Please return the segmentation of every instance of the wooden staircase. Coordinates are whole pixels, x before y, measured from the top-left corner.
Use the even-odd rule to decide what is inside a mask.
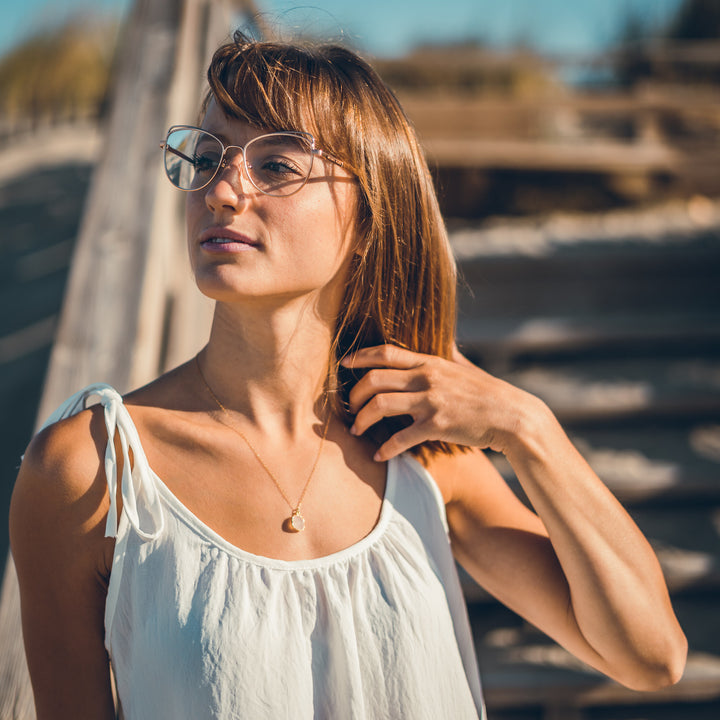
[[[720,717],[720,209],[706,202],[697,214],[670,208],[644,215],[608,216],[593,222],[562,219],[539,226],[526,223],[453,231],[453,242],[464,274],[459,321],[460,341],[465,352],[481,366],[540,395],[550,403],[599,474],[635,516],[656,547],[692,650],[687,671],[679,685],[651,695],[628,691],[589,670],[467,581],[466,590],[492,720],[702,720]],[[161,182],[116,151],[94,179],[82,227],[77,226],[91,170],[87,158],[5,183],[0,172],[0,223],[5,229],[3,295],[8,312],[0,324],[0,390],[5,408],[22,409],[6,425],[1,499],[5,509],[19,456],[32,432],[36,407],[42,417],[74,387],[103,378],[123,389],[186,353],[197,338],[171,323],[168,348],[143,347],[149,318],[162,325],[184,300],[170,272],[156,298],[143,291],[142,278],[126,270],[132,266],[163,266],[167,251],[148,242],[149,227],[125,227],[125,220],[145,214],[114,209],[119,198],[103,190],[104,173],[112,187],[137,187],[135,202],[156,193],[155,207],[173,214]],[[202,64],[204,54],[198,35],[212,36],[229,6],[248,4],[216,0],[186,0],[182,25],[176,5],[159,0],[137,0],[135,27],[165,42],[143,42],[143,60],[151,70],[158,67],[157,48],[183,78],[200,76],[199,72],[181,72],[181,62]],[[133,338],[135,354],[104,350],[101,365],[91,343],[99,331],[86,320],[96,303],[87,293],[74,295],[75,324],[60,323],[59,312],[77,232],[85,239],[89,283],[103,272],[119,309],[123,293],[144,297],[142,311],[123,318],[123,333],[111,328],[113,337]],[[34,717],[20,641],[15,573],[8,562],[0,606],[0,719]],[[117,103],[127,111],[117,121],[116,143],[137,126],[148,157],[154,157],[166,120],[195,103],[169,81],[162,109],[153,114],[153,128],[132,118],[137,102]],[[133,72],[133,56],[117,93],[123,99],[143,92],[159,103],[159,88],[148,81],[155,76]],[[41,386],[58,322],[60,330],[44,392]],[[86,329],[87,344],[81,346],[71,328]],[[498,460],[500,469],[517,489],[508,467]],[[147,178],[147,186],[137,184],[133,172]],[[188,42],[195,52],[176,52]],[[118,270],[118,247],[126,264]],[[133,277],[132,287],[115,281]],[[143,80],[138,86],[128,80],[136,75]]]
[[[567,221],[571,226],[519,224],[487,230],[459,229],[452,236],[464,279],[460,301],[459,334],[462,350],[482,367],[542,397],[552,407],[589,462],[636,519],[658,553],[679,618],[689,638],[690,654],[686,673],[680,684],[657,693],[634,693],[598,675],[493,600],[466,579],[465,584],[491,720],[621,720],[703,719],[720,717],[720,211],[708,202],[701,224],[677,206],[626,216]],[[508,464],[495,458],[511,485],[522,495]]]

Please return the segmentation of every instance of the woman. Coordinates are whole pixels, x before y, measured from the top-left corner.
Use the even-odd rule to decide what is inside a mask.
[[[590,665],[634,689],[654,689],[680,678],[687,644],[673,614],[658,562],[638,529],[575,450],[547,407],[536,398],[489,375],[465,360],[454,346],[454,267],[426,165],[413,132],[394,97],[364,62],[343,48],[254,43],[240,35],[214,54],[200,127],[171,127],[164,149],[170,181],[187,193],[187,236],[191,265],[200,291],[217,301],[210,339],[197,357],[123,399],[107,386],[94,386],[70,398],[28,448],[13,496],[10,534],[22,592],[23,629],[39,718],[114,717],[109,656],[124,718],[469,718],[484,714],[473,649],[451,553],[481,585]],[[488,448],[505,454],[538,515],[518,502],[481,451]],[[84,400],[97,393],[102,403],[83,411]]]

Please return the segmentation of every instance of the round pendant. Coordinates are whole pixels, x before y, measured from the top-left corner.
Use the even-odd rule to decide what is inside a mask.
[[[298,509],[294,510],[290,519],[290,525],[292,529],[296,532],[302,532],[305,528],[305,521],[304,517],[300,513]]]

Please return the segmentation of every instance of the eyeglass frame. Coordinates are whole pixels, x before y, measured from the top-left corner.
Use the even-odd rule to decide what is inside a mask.
[[[339,167],[344,168],[345,164],[342,160],[315,145],[315,138],[311,133],[303,131],[278,131],[257,136],[251,139],[243,146],[225,145],[222,140],[212,133],[198,126],[180,124],[171,126],[166,133],[166,139],[160,144],[164,156],[169,152],[189,162],[193,162],[193,160],[168,144],[167,140],[173,132],[180,130],[196,130],[208,135],[218,142],[223,150],[216,169],[207,182],[200,186],[186,189],[178,186],[171,180],[166,161],[163,161],[165,172],[173,187],[184,192],[194,192],[207,188],[215,179],[221,171],[230,166],[230,162],[226,158],[228,150],[234,149],[239,150],[242,156],[242,166],[249,181],[258,192],[271,197],[289,197],[300,191],[310,178],[315,157],[327,160]],[[281,135],[302,138],[309,142],[311,162],[308,172],[300,186],[291,192],[284,195],[267,192],[258,187],[251,175],[246,159],[246,148],[254,142],[261,139]]]

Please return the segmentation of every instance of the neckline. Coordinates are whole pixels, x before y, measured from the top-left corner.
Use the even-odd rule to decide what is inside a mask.
[[[252,553],[231,543],[199,518],[185,505],[177,497],[151,468],[148,468],[156,483],[159,491],[174,512],[189,528],[224,552],[255,565],[282,570],[303,570],[330,566],[341,562],[361,553],[376,542],[384,533],[389,521],[395,492],[398,457],[387,461],[385,489],[378,520],[368,534],[348,547],[320,557],[296,560],[285,560]]]

